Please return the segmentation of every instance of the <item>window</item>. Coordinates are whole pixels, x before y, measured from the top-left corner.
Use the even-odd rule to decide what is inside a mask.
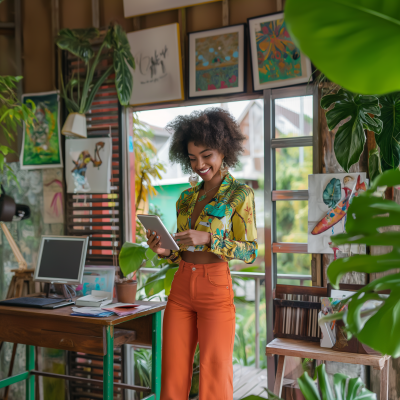
[[[273,339],[273,290],[276,284],[311,285],[311,254],[307,254],[308,218],[308,175],[318,171],[315,167],[317,161],[314,157],[317,137],[318,95],[317,88],[306,85],[280,89],[264,90],[265,174],[265,250],[267,333],[267,343]],[[268,361],[268,373],[274,374],[274,360],[271,356]]]

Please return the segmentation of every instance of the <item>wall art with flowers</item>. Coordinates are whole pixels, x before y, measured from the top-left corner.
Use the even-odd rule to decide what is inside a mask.
[[[288,32],[283,12],[248,19],[250,45],[253,82],[253,87],[255,91],[270,88],[288,86],[308,82],[311,76],[311,62],[305,55],[301,53]]]

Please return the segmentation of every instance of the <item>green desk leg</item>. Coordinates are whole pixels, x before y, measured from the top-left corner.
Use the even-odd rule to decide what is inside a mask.
[[[26,369],[29,374],[27,378],[26,379],[26,400],[34,400],[35,394],[35,376],[33,375],[28,372],[35,369],[35,348],[34,346],[26,345]]]
[[[155,400],[160,400],[161,384],[161,334],[162,330],[161,315],[161,311],[160,311],[153,314],[152,321],[152,374],[151,387],[152,391],[155,395]]]
[[[113,400],[113,389],[114,373],[113,369],[114,357],[114,326],[106,326],[106,342],[107,354],[103,358],[103,400]]]

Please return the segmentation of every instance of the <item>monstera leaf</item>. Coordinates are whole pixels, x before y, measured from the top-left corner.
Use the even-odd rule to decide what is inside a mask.
[[[400,78],[397,67],[400,63],[400,52],[392,51],[398,47],[400,39],[400,2],[392,0],[287,0],[285,6],[285,21],[290,34],[302,52],[308,56],[316,67],[324,73],[329,79],[351,91],[363,94],[382,94],[400,90]]]
[[[328,207],[332,208],[340,201],[341,197],[341,183],[339,179],[333,178],[328,184],[325,189],[323,193],[323,200],[324,202]]]
[[[384,172],[374,180],[370,189],[353,199],[347,214],[346,232],[330,237],[334,245],[353,244],[378,245],[392,246],[392,251],[383,255],[356,255],[334,261],[328,268],[327,274],[330,281],[334,287],[338,287],[341,277],[348,272],[373,273],[380,273],[389,271],[399,267],[400,263],[400,231],[386,231],[382,232],[382,228],[395,225],[400,225],[400,205],[393,201],[376,197],[375,193],[378,187],[400,185],[400,172],[398,169]],[[349,336],[354,335],[364,344],[384,354],[388,354],[395,358],[400,357],[400,342],[398,333],[400,329],[400,273],[395,273],[373,281],[360,290],[349,299],[348,309],[341,314],[335,314],[335,319],[343,319]],[[381,301],[380,307],[367,311],[361,309],[368,300]],[[386,298],[378,294],[383,290],[390,290],[390,295]],[[321,318],[321,323],[327,318]]]
[[[339,128],[335,136],[334,149],[337,160],[343,169],[348,172],[351,166],[359,161],[366,139],[364,128],[379,134],[382,130],[382,121],[377,118],[371,118],[368,113],[378,117],[381,113],[378,98],[374,96],[365,96],[351,93],[341,88],[337,94],[327,95],[321,99],[321,108],[328,109],[333,103],[335,107],[326,113],[327,124],[331,131],[341,122],[349,117],[351,118],[341,126]]]
[[[381,151],[381,157],[387,165],[384,169],[389,169],[398,168],[400,161],[400,92],[397,92],[379,97],[379,101],[382,107],[380,119],[383,121],[383,128],[381,134],[375,136]]]
[[[92,47],[89,40],[99,37],[99,30],[95,28],[81,29],[75,29],[73,30],[65,28],[60,31],[56,40],[56,44],[62,49],[70,52],[75,55],[81,59],[87,64],[94,54]]]

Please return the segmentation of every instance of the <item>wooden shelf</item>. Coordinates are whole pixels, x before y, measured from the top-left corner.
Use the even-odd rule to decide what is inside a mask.
[[[335,351],[331,349],[320,347],[320,343],[292,339],[276,338],[266,346],[266,356],[278,355],[294,357],[309,358],[319,360],[332,361],[353,364],[368,365],[380,370],[384,368],[386,361],[391,357],[387,356],[383,356],[353,353]]]

